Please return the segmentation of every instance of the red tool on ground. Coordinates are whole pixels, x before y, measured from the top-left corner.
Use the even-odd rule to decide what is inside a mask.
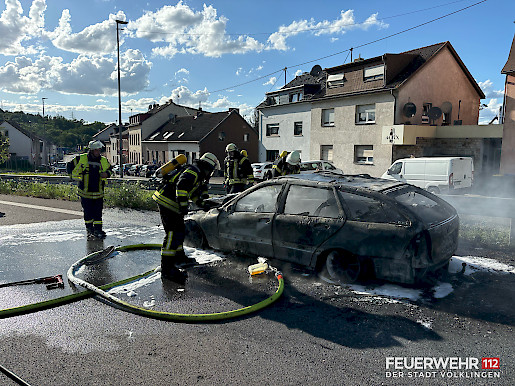
[[[0,284],[0,288],[5,287],[18,285],[35,284],[46,284],[47,289],[64,288],[64,282],[61,275],[56,275],[54,276],[45,277],[39,278],[26,280],[14,282]]]

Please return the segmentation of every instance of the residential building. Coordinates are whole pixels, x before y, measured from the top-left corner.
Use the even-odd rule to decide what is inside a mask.
[[[229,111],[213,113],[198,111],[196,115],[178,116],[166,122],[142,141],[143,159],[156,164],[164,164],[180,154],[185,154],[189,163],[199,158],[204,152],[213,152],[222,164],[225,157],[225,148],[228,143],[235,143],[239,149],[246,149],[250,162],[256,162],[258,158],[258,136],[256,132],[239,113],[238,109],[230,109]]]
[[[157,104],[153,104],[149,105],[148,111],[130,116],[128,128],[128,147],[123,149],[127,149],[127,162],[137,164],[142,164],[150,161],[143,151],[142,140],[146,138],[157,129],[167,122],[173,119],[177,116],[196,116],[198,109],[188,107],[176,104],[170,99],[166,104],[161,105]]]
[[[310,109],[309,142],[282,149],[290,151],[309,148],[309,153],[303,151],[302,158],[330,160],[347,174],[368,174],[380,177],[396,159],[412,156],[431,156],[458,155],[474,157],[476,172],[494,172],[499,166],[502,127],[498,125],[478,125],[480,99],[486,97],[450,43],[444,42],[396,54],[387,54],[367,59],[359,58],[349,63],[321,70],[320,88],[301,103],[296,103],[285,98],[276,107],[273,99],[268,98],[257,108],[264,113],[260,115],[260,138],[264,138],[259,160],[265,161],[267,151],[274,150],[263,131],[266,127],[267,111],[277,111],[276,119],[281,122],[291,122],[301,110],[305,113]],[[284,130],[280,134],[282,143],[294,143],[294,135]],[[280,96],[288,93],[288,86],[276,92]]]
[[[103,129],[94,135],[92,136],[93,140],[97,140],[101,141],[105,145],[110,142],[110,136],[118,132],[117,126],[118,127],[115,123],[111,123]]]
[[[0,130],[5,136],[9,138],[9,152],[11,161],[25,161],[35,167],[38,167],[42,165],[47,165],[57,160],[57,147],[48,140],[34,134],[23,128],[15,122],[5,120],[0,122]]]
[[[267,93],[265,101],[257,107],[259,114],[259,161],[274,161],[283,150],[290,152],[294,150],[300,151],[301,157],[309,157],[310,153],[311,131],[311,99],[315,94],[320,93],[325,84],[325,74],[319,66],[315,66],[310,73],[301,74],[279,90]]]
[[[515,175],[515,35],[511,47],[508,59],[501,72],[501,73],[506,75],[503,109],[503,137],[502,142],[501,165],[500,172],[503,174]]]

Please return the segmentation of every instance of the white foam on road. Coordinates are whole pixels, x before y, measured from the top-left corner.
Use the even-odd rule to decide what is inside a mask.
[[[464,274],[469,275],[479,272],[487,272],[497,274],[515,274],[515,267],[498,261],[494,259],[483,257],[467,256],[463,257],[457,256],[453,256],[450,261],[449,266],[449,273],[455,274],[462,271],[463,263],[466,263]],[[357,284],[347,285],[350,290],[357,295],[366,295],[375,300],[379,299],[376,297],[383,297],[386,303],[390,299],[398,300],[407,299],[411,301],[416,301],[421,299],[423,295],[423,290],[415,288],[409,288],[394,284],[389,283],[378,286],[365,286]],[[437,299],[445,298],[454,291],[451,283],[439,281],[430,291],[433,293],[433,297]],[[325,281],[331,284],[339,284],[325,278],[321,278]],[[363,301],[369,301],[371,298],[363,298]]]

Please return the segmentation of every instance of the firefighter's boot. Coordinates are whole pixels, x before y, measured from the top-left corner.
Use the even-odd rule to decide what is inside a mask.
[[[175,265],[173,263],[169,257],[161,258],[161,277],[168,280],[175,282],[179,284],[185,284],[187,278],[187,274],[185,271],[181,270]]]

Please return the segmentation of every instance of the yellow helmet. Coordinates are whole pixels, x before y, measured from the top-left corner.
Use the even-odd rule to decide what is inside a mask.
[[[242,149],[240,153],[242,156],[247,157],[248,155],[247,151],[244,149]]]

